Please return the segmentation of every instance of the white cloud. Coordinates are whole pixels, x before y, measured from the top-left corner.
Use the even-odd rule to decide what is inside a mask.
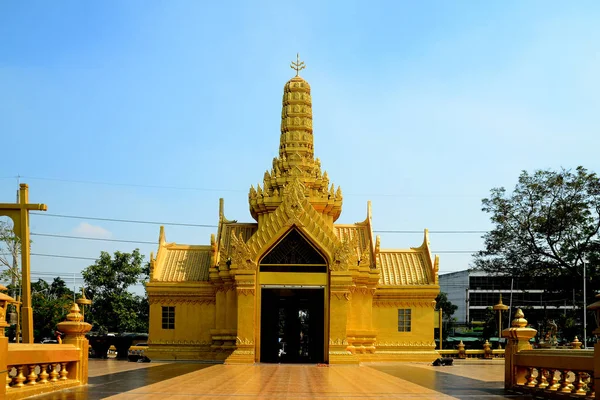
[[[113,233],[99,226],[93,225],[83,222],[75,228],[74,228],[73,232],[76,234],[88,237],[99,238],[111,238]]]

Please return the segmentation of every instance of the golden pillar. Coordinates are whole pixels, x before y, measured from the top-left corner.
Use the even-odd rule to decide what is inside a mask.
[[[215,325],[217,329],[221,330],[226,328],[226,292],[224,286],[219,286],[216,291],[216,314],[215,318],[216,320]]]
[[[329,341],[329,364],[354,364],[359,362],[358,358],[349,350],[350,345],[347,339],[351,304],[351,295],[350,287],[353,285],[351,271],[331,271],[330,276],[330,303],[329,318],[330,322]]]
[[[31,279],[30,258],[30,246],[29,213],[30,210],[46,211],[48,207],[44,204],[28,204],[28,185],[24,183],[20,184],[19,195],[19,202],[15,204],[7,203],[0,203],[0,216],[7,216],[11,218],[13,222],[13,230],[15,234],[21,241],[21,258],[22,280],[22,306],[21,310],[23,335],[23,343],[33,343],[33,312],[31,304],[31,288],[30,283]]]
[[[237,309],[236,330],[237,334],[234,352],[226,359],[226,363],[255,363],[255,345],[256,315],[255,311],[256,299],[255,287],[256,283],[256,270],[237,270],[235,274],[235,290],[231,291],[232,295],[237,297]]]
[[[521,309],[516,309],[515,318],[512,322],[512,327],[502,331],[502,337],[507,338],[507,343],[505,351],[505,388],[508,389],[512,388],[520,380],[525,378],[522,376],[517,376],[517,372],[514,363],[515,356],[519,351],[531,349],[532,347],[529,340],[536,335],[537,331],[531,328],[527,328],[527,322]]]
[[[73,304],[67,317],[67,321],[61,322],[57,324],[57,327],[60,331],[65,333],[64,344],[73,344],[79,351],[79,361],[75,371],[70,371],[69,378],[78,380],[83,385],[88,383],[88,360],[89,342],[85,336],[85,334],[91,330],[92,326],[91,324],[84,322],[84,316],[80,313],[80,309],[76,303]]]

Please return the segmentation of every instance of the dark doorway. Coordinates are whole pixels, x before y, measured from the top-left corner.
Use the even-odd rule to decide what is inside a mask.
[[[324,288],[263,288],[261,304],[261,362],[274,363],[320,363],[324,361]]]

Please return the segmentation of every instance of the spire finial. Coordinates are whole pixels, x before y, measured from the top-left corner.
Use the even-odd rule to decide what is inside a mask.
[[[299,76],[299,71],[303,69],[305,69],[305,63],[300,61],[299,57],[299,53],[297,53],[297,61],[295,62],[292,61],[290,67],[295,70],[296,70],[296,76]]]

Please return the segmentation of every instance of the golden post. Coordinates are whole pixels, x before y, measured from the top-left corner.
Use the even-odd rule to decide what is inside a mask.
[[[22,304],[21,315],[23,319],[23,343],[33,343],[33,313],[31,305],[31,289],[30,282],[31,278],[30,255],[29,210],[47,211],[47,206],[44,204],[28,204],[28,185],[23,183],[19,189],[19,203],[0,203],[0,216],[7,216],[13,220],[13,230],[15,234],[21,240],[21,257],[23,306]]]

